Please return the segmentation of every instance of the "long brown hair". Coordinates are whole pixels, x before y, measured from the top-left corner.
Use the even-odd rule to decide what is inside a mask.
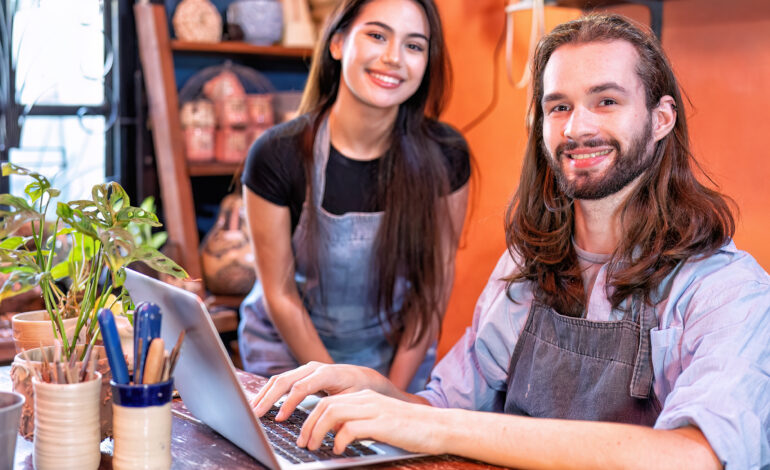
[[[647,109],[652,110],[664,95],[674,98],[677,113],[675,125],[670,133],[656,144],[651,162],[640,183],[624,204],[620,215],[625,236],[612,255],[607,272],[607,288],[613,308],[618,308],[624,299],[639,294],[648,303],[659,301],[653,293],[665,278],[679,263],[692,257],[709,255],[727,243],[734,233],[734,221],[726,197],[700,183],[693,172],[695,167],[709,180],[691,153],[681,93],[672,69],[658,42],[650,32],[632,24],[622,16],[593,14],[559,25],[539,43],[533,62],[533,91],[529,111],[531,117],[528,140],[519,187],[506,213],[505,226],[507,244],[512,256],[521,258],[521,270],[506,279],[509,283],[529,280],[535,285],[535,298],[565,315],[581,316],[585,310],[586,300],[576,253],[572,245],[574,211],[571,199],[560,190],[555,174],[548,164],[542,145],[543,111],[540,104],[543,97],[543,73],[552,53],[564,44],[623,40],[633,45],[639,56],[636,71],[645,87]]]
[[[440,115],[449,92],[451,73],[439,15],[433,0],[412,0],[422,8],[428,21],[430,34],[426,71],[416,92],[399,107],[388,149],[381,162],[377,190],[384,203],[384,215],[376,239],[372,267],[372,306],[383,313],[380,317],[392,343],[397,343],[403,335],[414,345],[440,323],[446,279],[444,272],[445,246],[442,237],[449,233],[456,237],[447,209],[445,196],[449,194],[449,178],[447,166],[439,144],[464,147],[462,141],[450,140],[438,134],[434,121]],[[312,202],[313,143],[317,131],[324,117],[336,100],[341,78],[341,64],[331,56],[330,45],[334,34],[346,32],[366,4],[374,0],[343,0],[330,16],[315,49],[311,68],[299,111],[312,120],[303,137],[304,168],[308,187],[306,196]],[[323,240],[314,213],[308,213],[309,239],[303,244],[313,265],[318,266],[317,246]],[[407,287],[399,303],[394,303],[402,282]]]

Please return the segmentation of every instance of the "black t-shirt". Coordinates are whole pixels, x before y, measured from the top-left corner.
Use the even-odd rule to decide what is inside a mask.
[[[251,147],[245,165],[242,182],[257,195],[277,205],[290,207],[291,227],[292,233],[298,223],[306,190],[306,180],[302,160],[302,136],[310,121],[305,115],[296,119],[273,127],[263,134]],[[353,160],[343,155],[332,146],[326,168],[326,182],[322,204],[323,208],[333,214],[340,215],[350,212],[382,212],[384,203],[371,188],[377,188],[378,171],[382,158],[367,161]],[[470,177],[469,151],[466,142],[458,132],[446,124],[433,121],[431,125],[439,140],[439,144],[447,163],[450,188],[452,192],[463,186]]]

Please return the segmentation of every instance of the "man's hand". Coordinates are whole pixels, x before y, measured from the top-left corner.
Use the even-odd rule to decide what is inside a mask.
[[[373,369],[353,365],[333,364],[327,364],[316,362],[311,362],[296,369],[271,377],[267,383],[251,403],[257,416],[263,416],[282,395],[288,395],[276,417],[279,421],[288,418],[300,402],[309,395],[320,392],[332,395],[343,394],[368,389],[376,390],[389,395],[399,394],[398,389],[384,377]]]
[[[368,390],[364,390],[348,394],[323,398],[316,406],[304,424],[297,442],[298,446],[305,446],[310,450],[318,450],[327,432],[336,431],[334,442],[334,453],[341,454],[347,445],[358,439],[374,439],[412,452],[433,454],[442,453],[442,430],[447,428],[441,424],[444,410],[424,405],[409,403]]]

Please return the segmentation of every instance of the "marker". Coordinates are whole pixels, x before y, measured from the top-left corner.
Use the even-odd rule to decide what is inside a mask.
[[[114,381],[119,384],[129,384],[129,379],[128,370],[121,346],[120,341],[113,314],[109,309],[102,308],[97,316],[106,353]]]
[[[134,374],[134,384],[141,384],[143,381],[144,367],[148,350],[153,339],[160,336],[162,315],[159,308],[156,304],[147,302],[141,302],[136,308],[134,316],[135,323],[134,336],[135,353]],[[139,346],[140,337],[142,340]]]

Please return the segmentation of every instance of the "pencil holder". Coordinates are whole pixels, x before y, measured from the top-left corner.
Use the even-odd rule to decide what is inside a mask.
[[[96,470],[100,463],[99,401],[101,384],[101,375],[95,371],[88,381],[68,384],[42,382],[36,377],[32,379],[35,393],[35,427],[33,463],[36,470]]]
[[[173,379],[168,381],[151,384],[133,385],[111,383],[113,395],[113,419],[114,441],[112,468],[116,470],[140,469],[149,470],[163,470],[171,468],[171,401],[173,389]]]

